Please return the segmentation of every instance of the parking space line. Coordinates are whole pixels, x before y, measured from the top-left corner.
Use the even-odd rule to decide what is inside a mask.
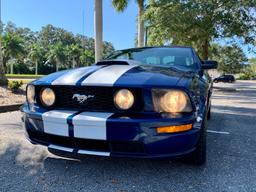
[[[211,133],[224,134],[229,135],[231,133],[227,132],[217,131],[211,130],[207,130],[207,132]]]

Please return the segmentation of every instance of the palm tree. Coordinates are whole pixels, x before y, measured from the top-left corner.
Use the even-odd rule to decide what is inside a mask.
[[[18,58],[25,54],[25,50],[23,45],[23,41],[22,40],[18,35],[10,33],[5,34],[2,39],[3,58],[3,66],[6,70],[7,62],[11,59]],[[11,73],[13,73],[13,62],[11,65]]]
[[[73,68],[77,67],[78,61],[81,54],[81,50],[77,44],[72,44],[69,46],[67,46],[67,54],[70,59],[71,57],[72,64],[72,68]]]
[[[7,83],[7,79],[5,75],[4,64],[3,66],[2,51],[2,38],[0,41],[0,85],[6,85]]]
[[[96,62],[100,60],[101,60],[102,56],[103,44],[103,26],[102,9],[102,0],[95,0],[95,4],[94,19],[95,43],[95,58]]]
[[[62,65],[60,64],[63,64],[66,59],[65,50],[62,44],[62,43],[58,42],[60,43],[58,43],[54,45],[50,46],[50,49],[47,55],[48,60],[51,61],[55,62],[56,64],[56,71],[58,71],[60,66]]]
[[[87,49],[88,50],[84,50],[81,55],[79,59],[81,63],[84,67],[85,64],[86,66],[90,65],[95,62],[95,58],[93,56],[94,54],[91,50]]]
[[[0,1],[0,36],[1,34],[0,41],[0,85],[6,85],[8,83],[7,79],[5,75],[5,71],[3,63],[2,45],[2,33],[3,29],[1,15],[2,15],[1,12],[1,8],[2,10],[1,6],[2,2],[1,4],[1,0]]]
[[[31,46],[31,49],[28,55],[28,56],[32,61],[33,62],[35,63],[35,73],[37,76],[38,72],[38,65],[39,61],[43,56],[43,52],[44,52],[43,48],[39,45],[35,43]]]
[[[145,31],[144,26],[144,21],[143,17],[144,11],[144,1],[146,0],[136,0],[136,1],[138,5],[138,11],[139,9],[138,18],[138,47],[140,47],[144,46],[144,35]],[[112,4],[115,9],[119,12],[123,12],[127,7],[129,2],[129,0],[112,0]]]

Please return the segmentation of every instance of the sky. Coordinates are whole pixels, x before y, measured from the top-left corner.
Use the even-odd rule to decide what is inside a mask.
[[[41,27],[51,23],[54,26],[63,28],[74,33],[84,34],[90,37],[94,37],[94,0],[2,0],[2,19],[4,23],[10,21],[16,24],[17,27],[27,27],[34,31],[39,31]],[[136,24],[137,8],[135,1],[131,1],[124,13],[117,13],[111,4],[111,0],[103,0],[103,39],[112,43],[116,49],[121,49],[134,47],[134,41],[136,34]],[[83,14],[84,16],[84,23],[83,20]],[[83,22],[84,24],[84,30],[83,27]]]
[[[2,0],[2,19],[4,23],[10,21],[16,24],[17,27],[27,27],[34,31],[39,31],[41,27],[51,23],[54,26],[63,28],[76,34],[83,34],[90,37],[94,37],[94,0]],[[116,49],[123,49],[133,47],[135,44],[136,28],[137,5],[135,0],[130,0],[130,3],[127,9],[122,13],[117,13],[111,4],[111,0],[103,0],[103,35],[104,41],[108,41],[112,43]],[[256,57],[256,53],[249,53],[247,45],[242,47],[248,58]],[[221,41],[220,44],[225,44],[225,41]]]

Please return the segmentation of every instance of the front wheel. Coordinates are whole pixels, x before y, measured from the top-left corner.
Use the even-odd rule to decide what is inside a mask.
[[[193,164],[197,165],[201,165],[205,164],[206,160],[206,148],[207,150],[206,143],[207,137],[206,124],[205,119],[202,126],[202,128],[199,140],[196,146],[195,152],[194,150],[190,155],[190,159]]]

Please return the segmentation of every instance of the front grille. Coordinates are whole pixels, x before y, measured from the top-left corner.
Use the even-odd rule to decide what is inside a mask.
[[[120,88],[110,87],[92,87],[72,86],[47,86],[53,89],[56,94],[56,102],[53,108],[70,109],[80,110],[87,111],[96,111],[109,112],[113,112],[120,111],[115,106],[113,99],[114,95]],[[129,89],[131,88],[128,89],[134,94],[136,99],[134,105],[129,111],[135,111],[137,112],[142,110],[143,108],[143,104],[142,93],[141,89],[135,88]],[[79,103],[76,98],[72,98],[74,94],[87,95],[95,95],[93,96],[95,97],[87,99],[84,103]],[[39,95],[42,88],[45,88],[40,86],[36,88],[38,95]],[[37,100],[40,105],[40,99],[37,99]]]
[[[110,150],[109,143],[106,141],[98,140],[82,139],[66,137],[53,135],[45,133],[40,132],[36,132],[28,130],[28,135],[29,133],[30,138],[36,142],[46,145],[51,144],[74,149],[90,150],[95,151],[102,151],[109,152]]]
[[[70,148],[74,149],[78,149],[96,151],[110,152],[115,153],[140,154],[144,154],[145,152],[143,143],[136,141],[105,141],[101,140],[83,139],[74,138],[59,136],[44,133],[40,132],[36,132],[28,130],[28,133],[31,139],[37,142],[45,145],[52,144],[56,145]]]
[[[114,141],[112,142],[111,143],[111,148],[113,152],[118,153],[124,153],[122,152],[129,153],[138,153],[136,154],[144,153],[144,145],[142,143],[135,141],[130,142],[132,141],[127,142],[129,141],[124,142],[122,141],[123,142],[118,141]]]

